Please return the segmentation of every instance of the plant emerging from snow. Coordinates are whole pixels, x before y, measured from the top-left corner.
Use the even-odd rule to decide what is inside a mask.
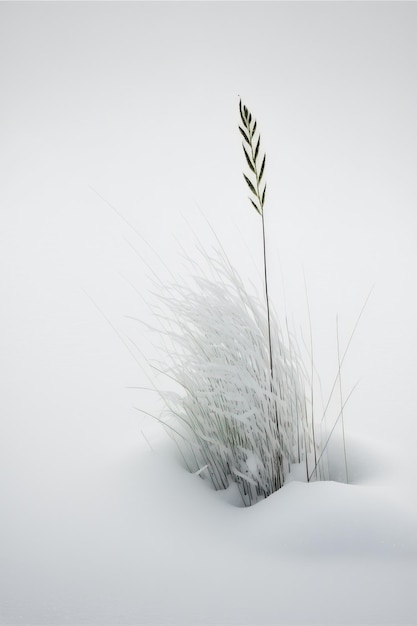
[[[161,300],[168,309],[168,314],[160,316],[166,323],[165,330],[168,340],[166,349],[170,362],[169,374],[180,386],[181,392],[161,393],[175,424],[168,418],[165,423],[176,441],[190,470],[209,477],[215,489],[223,489],[236,482],[245,504],[251,504],[273,493],[283,485],[291,464],[306,461],[312,446],[305,393],[306,382],[295,340],[287,334],[285,339],[271,310],[268,291],[264,212],[266,185],[264,178],[266,155],[262,154],[256,120],[240,100],[239,105],[241,124],[239,128],[244,140],[243,149],[249,171],[244,177],[252,195],[250,201],[262,219],[265,306],[254,295],[250,295],[222,249],[213,256],[202,251],[208,270],[195,277],[193,287],[173,285]]]
[[[306,379],[295,340],[288,332],[284,336],[270,307],[268,285],[264,213],[266,185],[264,179],[266,156],[261,153],[257,122],[240,100],[239,105],[244,154],[249,170],[244,176],[252,195],[250,202],[262,218],[262,233],[265,304],[261,303],[254,294],[250,294],[222,249],[218,249],[214,255],[201,250],[207,269],[194,276],[192,287],[177,284],[165,288],[158,313],[165,335],[165,360],[170,363],[164,370],[180,387],[176,392],[160,392],[167,408],[167,415],[163,421],[179,448],[189,469],[209,478],[216,489],[225,489],[232,483],[236,483],[246,506],[268,496],[282,487],[291,464],[305,462],[308,479],[308,454],[316,449],[312,419],[308,417],[306,394]]]

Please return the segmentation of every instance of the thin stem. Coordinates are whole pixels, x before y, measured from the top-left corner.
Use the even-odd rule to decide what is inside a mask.
[[[262,226],[263,248],[264,279],[265,292],[267,315],[268,333],[269,355],[270,366],[271,380],[271,385],[273,378],[273,366],[272,351],[271,332],[270,309],[269,300],[268,285],[267,266],[266,243],[264,215],[262,212]]]
[[[322,448],[321,453],[318,459],[316,464],[308,478],[308,482],[310,481],[313,475],[316,471],[319,463],[323,455],[327,448],[329,442],[331,438],[337,424],[341,416],[343,410],[350,398],[358,383],[356,383],[348,395],[342,406],[342,409],[335,421],[333,426],[327,439],[325,444]]]
[[[345,435],[344,420],[343,403],[342,382],[340,352],[339,332],[338,315],[336,318],[337,345],[338,362],[339,386],[339,390],[341,409],[341,415],[342,433],[344,454],[345,468],[346,478],[346,482],[349,483],[348,466],[347,461],[346,446]]]
[[[315,435],[314,416],[314,368],[313,345],[313,337],[312,328],[311,313],[310,308],[307,288],[305,275],[303,271],[305,292],[306,296],[307,308],[309,325],[310,343],[310,354],[311,376],[310,388],[311,390],[311,419],[312,433],[313,443],[314,459],[315,467],[317,464],[317,455]]]
[[[264,208],[262,202],[262,198],[259,185],[260,185],[260,174],[256,166],[256,161],[253,146],[254,133],[250,130],[250,145],[252,158],[255,165],[256,189],[259,203],[262,208],[261,212],[262,228],[263,267],[264,269],[264,284],[266,305],[267,317],[268,339],[269,358],[270,378],[270,386],[271,394],[273,391],[273,383],[274,377],[273,360],[271,331],[271,322],[269,296],[268,283],[266,240],[266,234],[264,214]],[[276,401],[275,401],[274,405],[277,430],[279,433],[278,418],[278,411]],[[283,483],[283,477],[279,476],[279,487],[281,487]]]
[[[335,389],[338,381],[339,373],[341,369],[356,331],[369,299],[374,289],[374,284],[368,294],[357,318],[355,324],[348,341],[347,345],[341,358],[339,371],[335,379],[331,390],[321,419],[321,423],[323,423],[333,395]]]

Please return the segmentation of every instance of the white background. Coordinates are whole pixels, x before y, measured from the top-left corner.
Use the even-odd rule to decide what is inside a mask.
[[[240,272],[260,283],[260,219],[250,206],[242,175],[244,163],[237,126],[239,94],[257,118],[267,159],[268,191],[266,217],[272,298],[280,315],[286,310],[296,328],[306,328],[305,273],[311,310],[316,364],[325,391],[330,389],[336,369],[336,314],[344,346],[373,283],[374,288],[343,369],[346,392],[360,378],[346,414],[348,428],[357,435],[380,441],[402,461],[395,469],[411,486],[415,470],[417,344],[416,239],[417,94],[416,90],[417,6],[413,3],[4,3],[0,4],[0,116],[1,396],[1,524],[5,555],[0,565],[9,613],[18,624],[21,605],[31,606],[53,579],[67,591],[80,561],[80,543],[94,536],[104,500],[118,502],[122,473],[134,484],[133,464],[140,453],[141,428],[151,429],[132,405],[159,410],[150,393],[125,388],[149,384],[141,369],[87,295],[94,300],[123,337],[130,336],[149,357],[153,355],[149,334],[125,315],[147,319],[148,309],[128,281],[147,299],[152,271],[163,277],[167,266],[181,271],[181,244],[192,257],[196,234],[208,247],[213,242],[204,219],[208,219]],[[38,624],[34,608],[21,618]]]

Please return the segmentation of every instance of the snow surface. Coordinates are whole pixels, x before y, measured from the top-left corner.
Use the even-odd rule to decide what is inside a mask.
[[[417,623],[416,382],[417,377],[416,208],[416,3],[0,3],[1,134],[0,273],[1,286],[0,625],[200,625],[373,624],[408,625]],[[241,174],[243,163],[237,129],[239,93],[257,115],[268,157],[268,221],[271,295],[280,313],[286,308],[293,328],[306,328],[304,268],[312,316],[316,366],[326,398],[337,370],[335,319],[338,313],[341,343],[344,347],[372,283],[374,290],[343,367],[344,394],[360,379],[345,414],[350,482],[302,483],[295,469],[282,490],[249,509],[236,506],[236,492],[212,492],[206,481],[183,470],[164,431],[132,406],[157,414],[161,408],[151,391],[128,387],[150,387],[142,355],[161,356],[146,328],[126,315],[152,323],[146,303],[153,273],[182,272],[181,245],[190,256],[197,237],[210,246],[207,217],[242,275],[259,285],[259,216],[251,213]],[[329,456],[337,478],[344,479],[339,430]]]
[[[30,520],[20,521],[27,534],[15,528],[6,548],[7,578],[1,585],[8,598],[3,605],[3,623],[80,624],[316,624],[352,623],[359,624],[411,624],[416,611],[415,588],[416,556],[415,515],[386,488],[378,489],[374,482],[349,485],[332,482],[310,483],[291,482],[266,500],[250,508],[233,506],[238,494],[211,491],[205,481],[184,471],[160,441],[156,451],[130,447],[89,472],[74,491],[57,489],[52,500],[30,508]]]

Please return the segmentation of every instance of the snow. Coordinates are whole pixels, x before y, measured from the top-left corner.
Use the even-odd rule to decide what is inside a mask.
[[[4,623],[232,624],[409,623],[416,609],[414,591],[416,547],[415,524],[406,507],[392,507],[387,493],[380,495],[373,485],[348,485],[331,482],[306,483],[293,482],[255,506],[247,508],[233,506],[233,494],[209,490],[207,482],[182,470],[161,439],[158,451],[134,450],[112,459],[93,485],[84,484],[84,499],[79,493],[71,502],[53,501],[30,523],[33,535],[21,538],[19,557],[26,563],[41,564],[40,570],[23,567],[10,573],[2,588],[8,592],[9,602],[4,607]],[[16,549],[12,552],[17,567]]]
[[[2,301],[0,309],[1,374],[0,415],[0,624],[4,626],[161,626],[409,625],[417,622],[416,393],[416,192],[417,138],[415,122],[416,4],[404,3],[0,3],[0,76],[4,96],[1,102],[0,274]],[[215,239],[206,224],[207,218],[240,273],[257,288],[260,280],[259,216],[251,211],[241,173],[243,164],[237,129],[239,92],[257,116],[267,154],[268,201],[266,205],[272,298],[280,314],[287,310],[290,330],[302,331],[308,344],[303,269],[306,277],[313,327],[315,365],[326,398],[337,372],[336,315],[343,349],[371,286],[376,284],[343,366],[343,397],[361,379],[344,412],[350,484],[346,484],[340,427],[327,454],[334,481],[303,483],[303,468],[294,464],[283,488],[252,507],[243,507],[235,485],[216,493],[203,475],[187,473],[162,427],[133,406],[158,415],[163,408],[151,388],[166,383],[155,373],[150,381],[144,355],[157,362],[161,352],[146,324],[156,326],[147,304],[157,276],[164,285],[173,270],[190,286],[180,250],[193,257],[197,241],[207,248]],[[338,397],[326,416],[330,426],[338,411]]]

